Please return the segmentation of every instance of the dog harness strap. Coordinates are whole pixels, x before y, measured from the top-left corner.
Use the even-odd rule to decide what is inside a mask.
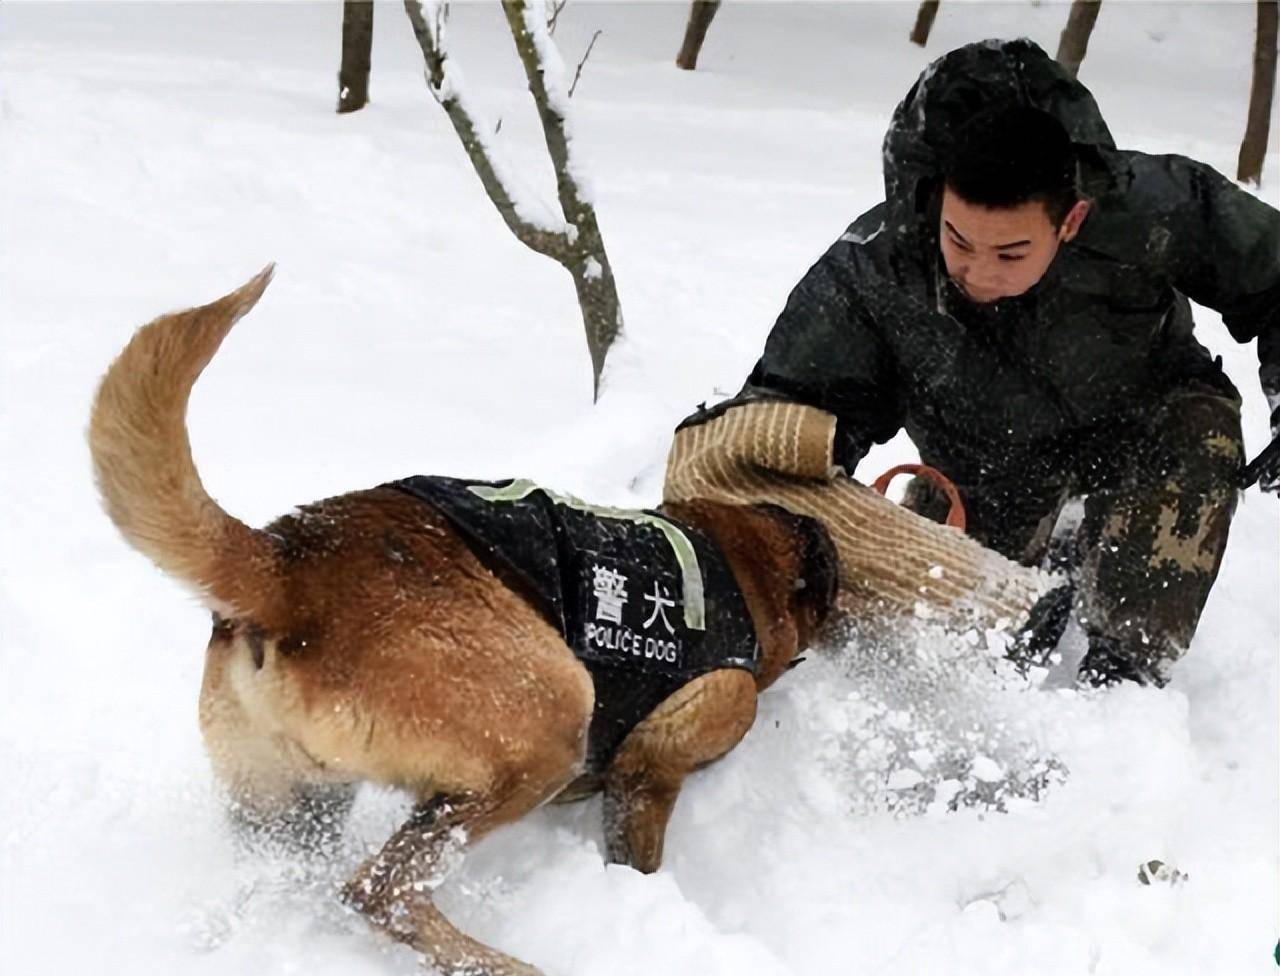
[[[683,599],[683,613],[686,626],[694,630],[706,630],[706,620],[704,581],[694,546],[683,530],[666,519],[650,512],[593,505],[571,495],[561,494],[539,486],[527,479],[517,479],[501,489],[486,485],[469,485],[470,492],[490,502],[506,502],[523,500],[534,492],[541,492],[557,504],[600,518],[620,519],[641,525],[648,525],[660,530],[670,545],[681,570]]]

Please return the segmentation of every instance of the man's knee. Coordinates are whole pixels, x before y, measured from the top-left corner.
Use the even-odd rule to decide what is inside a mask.
[[[1151,434],[1164,448],[1162,469],[1154,473],[1162,486],[1183,494],[1203,495],[1236,490],[1244,458],[1239,399],[1216,391],[1196,390],[1169,395],[1162,406]]]
[[[1186,484],[1148,492],[1101,493],[1087,499],[1081,578],[1085,629],[1140,669],[1158,677],[1188,649],[1221,563],[1236,502],[1235,485],[1211,480],[1192,491]]]
[[[1238,496],[1238,481],[1243,455],[1238,399],[1215,390],[1184,391],[1166,398],[1145,436],[1154,450],[1134,450],[1128,475],[1118,483],[1093,491],[1086,500],[1081,540],[1082,560],[1080,574],[1083,620],[1100,661],[1123,662],[1117,671],[1124,677],[1142,676],[1161,684],[1171,663],[1187,651],[1220,566]]]

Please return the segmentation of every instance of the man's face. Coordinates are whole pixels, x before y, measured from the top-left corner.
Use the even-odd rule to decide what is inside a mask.
[[[1011,207],[995,209],[969,203],[946,186],[943,195],[940,232],[940,245],[948,275],[971,302],[984,304],[1025,293],[1041,279],[1056,256],[1061,245],[1075,236],[1088,210],[1087,202],[1079,201],[1060,226],[1055,226],[1043,202],[1033,201]]]

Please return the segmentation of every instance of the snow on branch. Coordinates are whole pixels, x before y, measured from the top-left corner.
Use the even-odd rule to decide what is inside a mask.
[[[503,0],[502,4],[539,114],[545,141],[556,174],[558,194],[567,219],[574,224],[584,205],[589,203],[589,182],[582,173],[575,171],[571,150],[570,107],[568,88],[565,82],[565,65],[545,26],[545,16],[541,0]]]
[[[562,220],[535,220],[535,209],[521,202],[511,189],[515,184],[500,163],[498,154],[465,102],[461,74],[449,55],[445,32],[449,4],[433,0],[405,0],[405,7],[426,62],[426,79],[433,95],[446,112],[487,193],[513,234],[528,247],[558,261],[572,276],[583,318],[597,397],[606,354],[623,327],[616,287],[597,221],[588,180],[574,158],[564,64],[550,34],[546,9],[542,0],[502,0],[502,6],[536,106],[554,171]]]
[[[510,189],[517,185],[496,149],[488,140],[483,126],[478,124],[463,95],[464,85],[461,71],[449,56],[446,41],[447,3],[436,0],[405,0],[404,5],[425,60],[428,89],[446,113],[489,197],[510,230],[524,244],[537,252],[559,260],[568,253],[573,231],[564,222],[551,219],[545,207],[522,199]]]

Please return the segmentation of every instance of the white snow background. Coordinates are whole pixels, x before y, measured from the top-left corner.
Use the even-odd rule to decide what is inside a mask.
[[[257,525],[301,502],[415,473],[529,477],[604,504],[655,505],[671,428],[698,403],[738,389],[791,286],[855,215],[881,199],[880,141],[892,109],[927,61],[964,41],[1026,34],[1053,52],[1067,12],[1064,3],[943,4],[927,51],[906,42],[917,3],[723,5],[694,74],[673,67],[687,4],[605,5],[573,0],[556,35],[571,70],[596,28],[603,31],[573,98],[578,148],[593,187],[627,322],[597,405],[569,276],[516,242],[501,223],[422,78],[422,61],[399,3],[377,7],[370,106],[351,116],[335,115],[341,5],[0,4],[0,321],[0,503],[3,507],[0,624],[0,971],[7,974],[411,974],[422,964],[336,904],[338,879],[405,811],[403,797],[369,790],[358,801],[341,864],[298,865],[284,858],[235,856],[194,723],[208,614],[120,540],[95,501],[83,433],[96,380],[136,327],[159,313],[214,299],[274,259],[277,280],[196,387],[189,415],[195,454],[209,490],[229,511]],[[689,781],[670,826],[665,867],[652,877],[601,864],[598,802],[544,810],[482,842],[441,894],[444,907],[465,930],[560,976],[595,974],[1239,974],[1272,972],[1277,923],[1277,693],[1279,501],[1250,490],[1243,497],[1222,572],[1191,652],[1166,690],[1020,690],[998,700],[1020,739],[1070,770],[1036,801],[1011,799],[1005,811],[893,813],[892,788],[913,780],[853,752],[872,700],[838,657],[812,657],[764,696],[757,724],[735,753]],[[1121,146],[1191,154],[1231,174],[1248,104],[1254,5],[1107,2],[1082,71]],[[451,33],[472,101],[486,113],[531,193],[555,200],[534,113],[496,4],[454,6]],[[1250,454],[1268,438],[1253,349],[1232,343],[1214,313],[1198,311],[1199,332],[1243,391]],[[1140,886],[1136,867],[1155,857],[1177,866],[1187,881]],[[864,479],[913,453],[901,437],[863,462]],[[1264,190],[1275,201],[1280,169],[1271,155]]]

